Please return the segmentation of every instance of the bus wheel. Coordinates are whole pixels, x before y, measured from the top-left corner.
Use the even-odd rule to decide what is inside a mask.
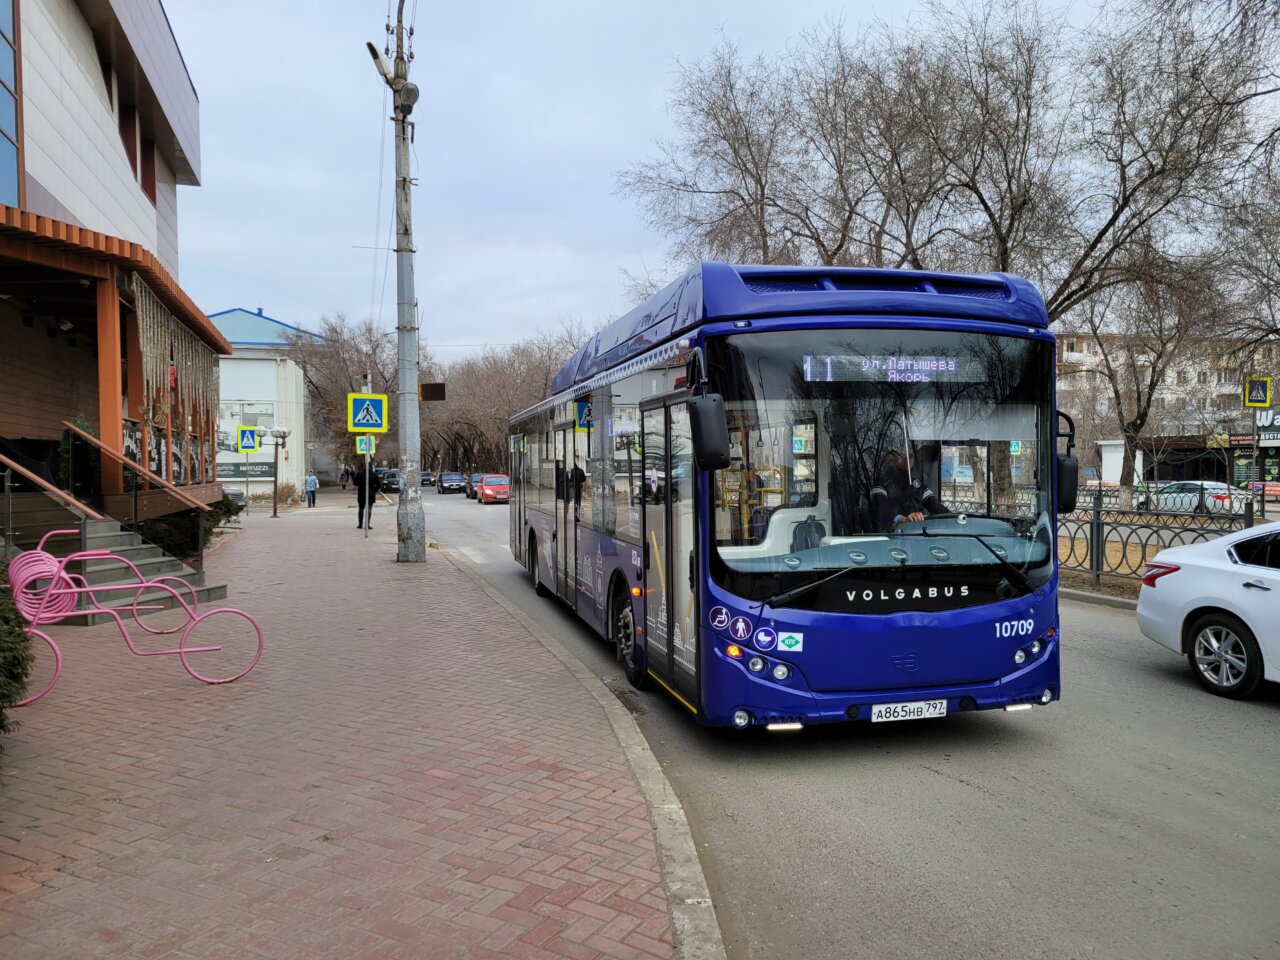
[[[529,538],[526,562],[526,567],[536,594],[541,597],[549,596],[549,591],[540,582],[538,574],[538,558],[536,538],[531,534]]]
[[[611,619],[611,639],[615,646],[617,658],[622,664],[627,681],[637,689],[644,689],[647,685],[647,677],[644,667],[642,654],[637,648],[635,641],[635,625],[633,608],[630,597],[625,593],[620,591],[615,594]]]

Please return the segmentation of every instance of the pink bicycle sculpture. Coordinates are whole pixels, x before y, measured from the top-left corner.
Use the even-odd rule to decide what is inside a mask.
[[[263,633],[257,621],[242,610],[223,607],[200,613],[195,588],[183,579],[167,576],[146,579],[132,562],[107,550],[78,551],[60,559],[43,549],[50,538],[63,535],[80,536],[78,530],[55,530],[43,537],[35,549],[21,552],[9,563],[8,576],[15,605],[27,624],[25,634],[48,645],[54,657],[54,675],[42,689],[14,705],[27,705],[46,695],[58,680],[62,667],[62,653],[52,638],[38,628],[78,615],[101,613],[114,620],[130,652],[138,656],[177,655],[189,675],[207,684],[227,683],[243,677],[259,662],[263,647]],[[223,672],[209,663],[224,645],[192,646],[192,636],[197,628],[216,617],[238,617],[249,623],[257,642],[248,665],[227,676],[210,676],[201,670]],[[67,571],[70,564],[87,560],[116,562],[130,569],[137,582],[92,585],[81,575]],[[182,634],[176,649],[144,650],[137,648],[120,611],[125,611],[145,632],[155,635]],[[181,620],[174,626],[156,627],[144,621],[144,614],[161,609],[176,609]],[[103,595],[130,592],[134,593],[129,604],[113,608],[102,604]]]

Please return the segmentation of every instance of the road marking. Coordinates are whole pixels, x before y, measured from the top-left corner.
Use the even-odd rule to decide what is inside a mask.
[[[479,564],[488,564],[490,561],[478,550],[472,547],[458,546],[456,549],[463,554],[474,563]]]

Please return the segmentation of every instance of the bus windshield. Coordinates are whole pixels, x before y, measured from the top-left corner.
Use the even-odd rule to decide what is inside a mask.
[[[1052,571],[1051,470],[1051,347],[1047,343],[1020,337],[919,329],[844,328],[740,333],[707,341],[711,387],[725,399],[730,431],[732,465],[712,475],[713,576],[736,595],[801,607],[844,610],[947,609],[1017,595],[1047,581]]]

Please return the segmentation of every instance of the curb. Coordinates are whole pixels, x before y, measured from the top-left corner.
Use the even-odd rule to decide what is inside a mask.
[[[205,547],[203,553],[206,558],[212,553],[220,549],[224,544],[233,540],[244,533],[245,528],[241,525],[237,524],[236,526],[221,526],[215,529],[219,536],[210,544]]]
[[[724,960],[726,953],[711,897],[686,817],[679,800],[634,719],[617,698],[577,657],[480,577],[472,562],[461,554],[428,538],[428,547],[437,550],[497,604],[514,617],[535,639],[557,658],[603,709],[637,780],[651,814],[675,937],[675,955],[683,960]]]
[[[1093,593],[1088,591],[1059,587],[1059,594],[1060,598],[1132,611],[1137,611],[1138,601],[1125,598]]]

